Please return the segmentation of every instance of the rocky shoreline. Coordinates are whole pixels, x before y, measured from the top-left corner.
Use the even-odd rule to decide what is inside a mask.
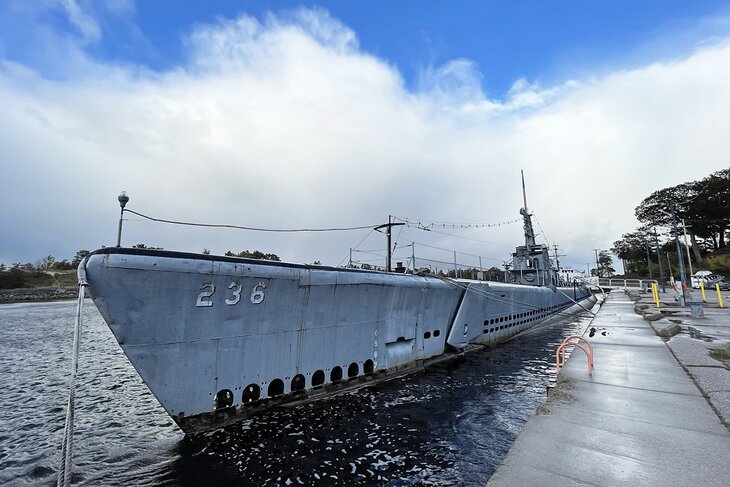
[[[0,304],[18,303],[25,302],[36,302],[53,301],[71,299],[76,299],[78,296],[78,286],[71,288],[29,288],[7,289],[0,289]]]

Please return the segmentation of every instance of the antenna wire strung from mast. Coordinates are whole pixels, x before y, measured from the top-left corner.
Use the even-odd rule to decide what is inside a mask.
[[[367,225],[350,227],[328,228],[310,228],[288,229],[281,229],[263,228],[243,226],[227,224],[211,224],[187,222],[170,220],[151,217],[126,208],[125,211],[136,215],[148,220],[158,222],[178,225],[202,227],[213,228],[229,228],[253,231],[268,232],[280,232],[284,233],[305,232],[319,232],[342,231],[349,231],[365,229],[371,229],[377,225]]]

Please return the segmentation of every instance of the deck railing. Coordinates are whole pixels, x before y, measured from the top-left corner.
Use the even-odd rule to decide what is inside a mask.
[[[652,282],[653,283],[658,281],[654,279],[634,279],[612,278],[598,278],[600,279],[592,278],[598,281],[598,286],[616,289],[640,289],[645,290],[651,287]]]

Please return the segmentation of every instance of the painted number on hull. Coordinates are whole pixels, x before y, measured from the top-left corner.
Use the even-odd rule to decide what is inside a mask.
[[[229,284],[228,288],[233,290],[233,299],[226,299],[225,302],[228,305],[233,305],[237,304],[240,300],[241,296],[242,286],[240,283],[234,281]]]
[[[203,283],[200,288],[201,290],[197,298],[196,307],[213,307],[213,302],[211,298],[217,289],[213,283]],[[231,290],[231,296],[226,298],[224,301],[227,305],[235,305],[241,300],[242,286],[239,282],[233,281],[228,285],[228,289]],[[250,297],[250,301],[254,304],[259,304],[264,301],[265,297],[264,290],[266,286],[264,282],[260,281],[252,289]]]
[[[252,291],[250,299],[253,304],[259,304],[264,301],[265,296],[263,291],[266,287],[264,283],[261,281],[255,285]]]
[[[198,296],[196,303],[196,307],[209,307],[213,305],[213,303],[209,298],[215,293],[215,286],[211,283],[204,283],[201,287],[202,292]]]

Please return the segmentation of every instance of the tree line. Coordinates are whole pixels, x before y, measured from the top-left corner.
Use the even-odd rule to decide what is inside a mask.
[[[29,262],[25,263],[16,262],[7,267],[4,263],[0,263],[0,289],[9,289],[26,287],[30,278],[39,276],[51,271],[67,271],[76,269],[83,258],[91,253],[87,250],[83,249],[76,252],[73,258],[58,260],[53,256],[49,255],[33,263]]]
[[[729,238],[730,220],[730,167],[713,173],[698,181],[687,182],[655,191],[641,201],[634,211],[640,224],[637,229],[622,235],[621,239],[614,242],[612,252],[624,261],[625,275],[642,277],[658,273],[658,264],[661,257],[665,269],[678,272],[674,225],[675,221],[683,260],[688,260],[688,249],[694,265],[713,266],[705,259],[726,253]],[[721,270],[725,264],[717,264]]]
[[[32,284],[32,278],[36,278],[54,271],[68,271],[75,270],[83,259],[91,253],[87,250],[83,249],[76,252],[73,258],[59,260],[50,255],[36,261],[24,263],[16,262],[9,265],[0,262],[0,289],[22,288]],[[246,258],[276,261],[282,261],[277,254],[267,253],[256,250],[252,251],[244,250],[239,252],[226,251],[224,255]],[[138,243],[132,248],[162,250],[164,248],[149,246],[143,243]],[[210,254],[210,250],[204,248],[202,254]]]
[[[16,262],[7,267],[4,263],[0,263],[0,271],[20,270],[29,272],[38,271],[65,270],[72,270],[77,268],[82,259],[90,254],[90,251],[83,249],[76,252],[73,258],[69,260],[68,259],[58,260],[53,256],[49,255],[32,263],[30,262],[24,263]]]

